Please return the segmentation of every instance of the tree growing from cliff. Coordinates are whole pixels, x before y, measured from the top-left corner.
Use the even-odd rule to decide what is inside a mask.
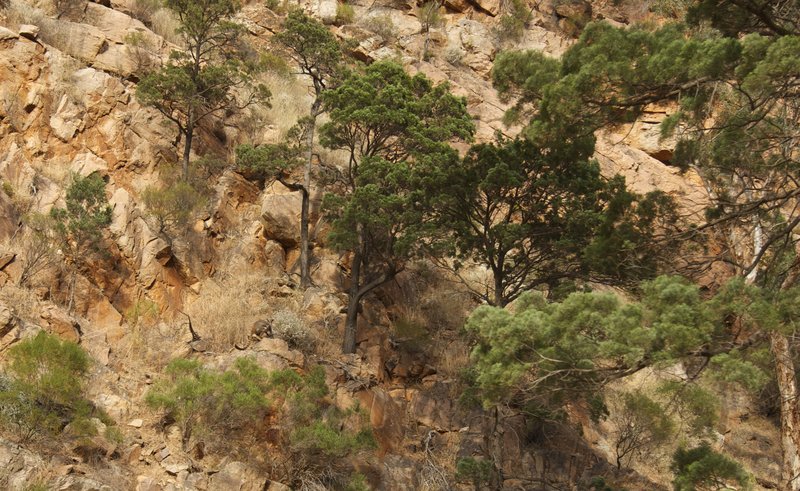
[[[189,165],[193,141],[197,127],[205,119],[226,110],[239,110],[256,103],[266,103],[270,96],[269,89],[254,80],[254,75],[258,70],[258,64],[249,59],[243,47],[242,26],[230,20],[240,6],[235,0],[165,0],[165,6],[174,12],[181,23],[177,31],[185,41],[185,49],[173,51],[165,65],[142,78],[137,88],[137,96],[142,103],[154,107],[178,128],[178,141],[183,138],[182,169],[183,180],[187,180],[189,176]]]
[[[348,74],[336,88],[325,92],[322,97],[324,107],[329,111],[330,121],[321,127],[321,142],[328,148],[345,150],[348,154],[348,162],[337,191],[326,196],[324,207],[332,222],[330,240],[335,247],[351,252],[350,287],[343,350],[347,354],[355,351],[358,310],[365,295],[395,277],[404,267],[406,261],[423,249],[430,234],[430,194],[424,190],[436,188],[430,184],[443,176],[442,168],[458,164],[458,153],[450,146],[449,141],[470,139],[474,129],[464,100],[450,94],[445,84],[435,85],[422,74],[409,76],[400,65],[392,62],[376,62],[363,71]]]
[[[706,221],[685,236],[700,241],[710,234],[723,249],[707,259],[726,263],[737,274],[778,298],[800,279],[797,234],[800,217],[798,202],[798,139],[800,123],[798,79],[800,75],[800,45],[795,2],[751,2],[695,1],[689,8],[690,22],[709,20],[722,32],[694,31],[677,24],[651,30],[645,27],[617,29],[605,24],[591,24],[559,61],[533,52],[499,55],[493,74],[500,93],[517,102],[514,115],[530,118],[525,134],[538,141],[556,141],[559,135],[570,134],[589,149],[594,145],[593,131],[607,123],[632,122],[652,102],[674,101],[679,110],[663,123],[663,132],[678,136],[673,163],[698,170],[712,201]],[[731,340],[730,349],[734,351],[768,337],[779,389],[783,454],[782,485],[786,489],[800,490],[800,430],[798,401],[792,324],[780,329],[757,325],[749,336]]]
[[[453,231],[453,253],[459,261],[470,260],[490,268],[493,285],[470,286],[475,294],[492,305],[504,306],[524,292],[540,285],[555,287],[564,279],[601,279],[619,283],[655,274],[657,253],[655,222],[670,223],[672,202],[659,192],[641,198],[627,191],[623,178],[604,179],[597,164],[568,145],[544,149],[527,140],[517,139],[473,146],[460,165],[444,169],[447,174],[436,205],[440,226]]]
[[[105,194],[105,182],[97,173],[85,177],[74,175],[66,193],[64,208],[58,207],[51,209],[50,216],[53,221],[58,244],[66,258],[73,265],[69,288],[69,298],[68,309],[72,309],[75,283],[77,276],[77,267],[85,266],[92,253],[97,252],[100,248],[104,230],[111,224],[112,216],[112,208],[108,203]]]
[[[289,13],[284,24],[284,30],[276,35],[274,40],[287,49],[289,55],[298,67],[300,74],[309,78],[314,98],[311,105],[309,116],[298,123],[303,126],[306,140],[305,161],[302,184],[291,188],[299,190],[302,195],[300,233],[300,268],[301,276],[300,287],[305,288],[310,286],[309,227],[310,191],[314,150],[314,141],[317,119],[323,111],[321,95],[329,89],[341,67],[342,61],[342,51],[339,43],[332,33],[320,22],[307,15],[298,8]]]

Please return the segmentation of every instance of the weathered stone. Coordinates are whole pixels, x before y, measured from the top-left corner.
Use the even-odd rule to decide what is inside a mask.
[[[55,481],[50,489],[61,491],[113,491],[112,487],[89,478],[76,475],[68,475],[60,478]]]
[[[19,25],[19,35],[23,37],[27,38],[31,40],[35,40],[40,32],[40,28],[36,25],[24,24]]]
[[[390,453],[399,446],[402,441],[404,430],[402,426],[403,416],[403,411],[389,396],[385,391],[375,388],[371,389],[373,390],[359,392],[357,395],[362,407],[369,408],[370,414],[370,422],[376,439],[382,453]]]
[[[127,415],[130,409],[130,403],[126,400],[119,396],[114,394],[101,394],[96,397],[94,401],[97,406],[101,408],[107,413],[116,421],[122,421]]]
[[[180,473],[189,469],[189,465],[187,462],[176,457],[170,456],[161,461],[160,464],[164,470],[168,473],[172,475],[177,475]]]
[[[209,480],[209,489],[214,489],[238,491],[261,491],[267,489],[267,479],[250,469],[243,463],[237,461],[233,461],[227,463],[219,472],[212,475]]]
[[[265,352],[279,357],[284,359],[294,366],[300,367],[304,366],[305,359],[303,354],[297,351],[291,350],[285,340],[276,338],[262,338],[252,348],[252,350]]]
[[[299,220],[302,198],[300,192],[293,192],[279,183],[274,183],[266,189],[261,205],[261,219],[263,223],[265,234],[268,238],[278,242],[285,247],[294,247],[300,242]]]
[[[19,38],[18,34],[4,27],[0,26],[0,41],[15,40]]]
[[[137,483],[135,491],[162,491],[163,487],[158,484],[157,480],[149,476],[137,476]]]
[[[2,476],[2,482],[7,489],[16,491],[26,489],[27,485],[40,473],[45,470],[45,462],[38,456],[18,445],[4,439],[0,439],[0,476]]]

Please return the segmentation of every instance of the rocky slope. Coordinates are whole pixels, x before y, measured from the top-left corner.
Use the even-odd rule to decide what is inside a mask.
[[[262,189],[227,168],[213,183],[213,198],[188,232],[172,240],[159,232],[142,208],[141,192],[167,175],[178,157],[175,131],[152,109],[141,106],[135,98],[136,74],[144,61],[165,57],[172,46],[151,21],[150,27],[133,17],[142,13],[136,0],[89,1],[56,21],[52,3],[44,0],[14,0],[0,15],[0,307],[0,351],[41,329],[81,343],[95,360],[89,390],[92,401],[118,422],[125,438],[109,446],[103,462],[83,461],[73,448],[38,444],[28,447],[0,439],[0,488],[23,489],[39,481],[61,490],[132,489],[143,491],[174,489],[286,489],[257,470],[224,455],[198,457],[184,451],[174,430],[160,428],[159,415],[144,406],[143,395],[169,359],[191,355],[214,367],[229,367],[236,358],[249,355],[269,370],[322,363],[336,403],[346,408],[357,401],[368,410],[380,451],[366,460],[365,472],[378,489],[425,489],[439,468],[451,476],[457,456],[491,455],[500,471],[503,489],[568,489],[593,476],[611,472],[608,428],[594,426],[578,408],[571,417],[584,428],[584,440],[568,427],[532,432],[518,414],[461,409],[456,403],[467,348],[456,332],[471,303],[421,267],[366,303],[357,357],[336,355],[347,273],[338,254],[324,249],[324,224],[316,214],[315,287],[303,293],[295,289],[292,275],[297,256],[299,197],[277,184]],[[536,2],[532,20],[519,41],[501,43],[494,33],[504,6],[496,0],[447,0],[443,24],[431,30],[432,56],[420,60],[424,38],[413,4],[402,2],[358,2],[352,4],[358,24],[332,27],[339,36],[357,40],[356,56],[365,61],[398,57],[411,72],[423,72],[435,81],[448,81],[456,94],[465,96],[478,125],[477,140],[490,140],[496,132],[514,133],[501,123],[506,106],[492,90],[489,75],[495,54],[503,47],[538,49],[557,56],[569,45],[572,33],[589,17],[624,23],[642,12],[626,11],[609,2]],[[22,282],[33,246],[21,217],[61,205],[69,173],[103,175],[113,212],[108,254],[78,274],[71,309],[67,309],[67,279],[58,256],[31,281]],[[665,112],[654,108],[652,117],[629,128],[617,128],[601,137],[597,157],[606,173],[622,173],[637,192],[659,188],[673,193],[693,208],[704,202],[705,192],[696,177],[668,166],[670,147],[657,139],[657,125]],[[273,109],[251,116],[250,124],[218,121],[204,129],[196,152],[228,159],[234,141],[277,141],[310,104],[302,81],[271,77]],[[719,437],[752,456],[745,462],[766,482],[777,469],[775,428],[754,416],[745,430],[733,423],[748,417],[746,403],[725,409],[732,433]],[[251,337],[253,323],[286,311],[298,312],[317,337],[317,350],[303,353],[277,338]],[[260,2],[249,2],[239,15],[256,46],[266,46],[281,18]],[[665,489],[665,467],[640,464],[627,478],[631,489]],[[424,351],[392,329],[393,320],[414,315],[427,325]],[[336,0],[303,1],[301,6],[330,24],[336,16]],[[372,33],[367,18],[391,18],[392,32]]]

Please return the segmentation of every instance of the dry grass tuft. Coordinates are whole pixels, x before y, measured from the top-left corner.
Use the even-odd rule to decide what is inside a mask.
[[[193,326],[200,336],[211,341],[215,349],[228,349],[239,343],[246,342],[250,334],[250,328],[255,321],[268,317],[272,310],[266,299],[274,281],[267,278],[260,272],[253,272],[230,275],[218,281],[208,280],[204,282],[199,295],[186,309],[186,313],[191,316]]]

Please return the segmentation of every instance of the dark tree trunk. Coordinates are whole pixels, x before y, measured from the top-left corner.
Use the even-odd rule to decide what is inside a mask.
[[[358,315],[358,309],[361,299],[359,294],[360,292],[361,261],[360,244],[354,253],[351,271],[351,282],[349,292],[348,304],[342,351],[346,354],[354,353],[356,346],[356,335]]]
[[[319,110],[320,101],[318,96],[312,105],[310,118],[307,129],[307,153],[304,172],[303,191],[301,208],[300,241],[300,261],[301,279],[300,284],[301,288],[307,288],[311,285],[310,270],[309,243],[309,221],[311,171],[313,159],[313,145],[317,114]]]
[[[182,163],[182,179],[186,182],[189,178],[189,167],[192,144],[193,140],[194,122],[191,115],[190,116],[186,126],[184,147]]]

